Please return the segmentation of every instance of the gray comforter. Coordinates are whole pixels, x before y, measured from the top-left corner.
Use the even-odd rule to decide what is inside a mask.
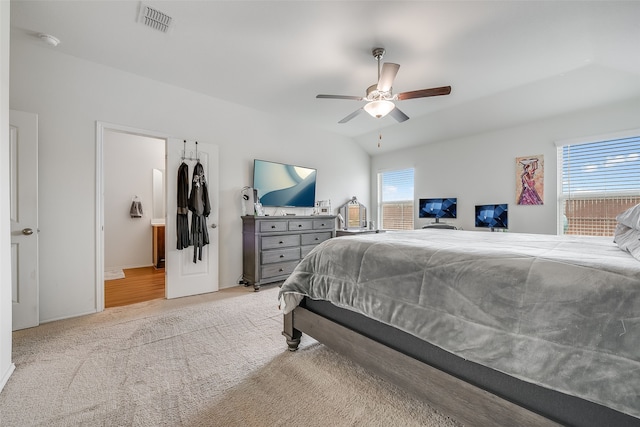
[[[455,354],[524,380],[608,406],[640,418],[640,262],[618,248],[610,238],[579,237],[441,230],[432,229],[335,238],[322,243],[304,259],[282,286],[280,293],[281,306],[285,312],[293,310],[303,296],[329,301],[338,306],[355,311],[419,337]]]

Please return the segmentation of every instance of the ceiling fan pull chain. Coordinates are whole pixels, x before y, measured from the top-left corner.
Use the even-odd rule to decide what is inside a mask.
[[[379,149],[381,146],[382,135],[380,132],[379,136],[379,140],[377,146]]]

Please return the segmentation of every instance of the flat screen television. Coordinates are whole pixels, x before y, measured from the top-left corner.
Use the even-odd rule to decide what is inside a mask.
[[[315,202],[316,182],[317,173],[316,169],[274,162],[254,159],[253,187],[257,192],[258,197],[263,206],[276,207],[294,207],[307,208],[314,207]]]
[[[475,205],[475,227],[484,228],[492,228],[508,229],[508,204],[489,204],[487,205]]]
[[[457,198],[421,198],[419,201],[419,218],[434,218],[436,223],[438,223],[440,218],[457,218]]]

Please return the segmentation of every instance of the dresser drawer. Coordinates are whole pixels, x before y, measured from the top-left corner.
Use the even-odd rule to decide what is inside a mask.
[[[296,260],[300,260],[300,247],[294,248],[275,249],[271,250],[261,252],[262,258],[262,264],[267,264],[286,261]]]
[[[280,232],[287,231],[287,226],[288,222],[283,220],[284,221],[261,221],[259,228],[260,232]]]
[[[273,264],[268,264],[261,267],[261,276],[263,280],[273,277],[291,274],[299,261],[295,260],[297,261],[292,261]]]
[[[312,230],[314,225],[313,221],[309,220],[290,220],[289,223],[289,231],[304,230]]]
[[[309,233],[301,235],[301,245],[315,245],[320,243],[331,238],[333,233],[329,232],[319,232],[317,233]]]
[[[261,238],[261,250],[272,249],[282,247],[291,247],[300,245],[300,235],[282,235],[278,236],[269,236]]]
[[[333,229],[335,225],[333,219],[319,219],[317,220],[313,220],[313,229],[316,230]]]

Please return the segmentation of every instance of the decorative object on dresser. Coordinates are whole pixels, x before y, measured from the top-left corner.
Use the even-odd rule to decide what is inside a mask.
[[[350,200],[338,208],[340,224],[338,228],[346,230],[350,229],[353,230],[363,230],[367,228],[367,211],[366,206],[360,203],[354,195]]]
[[[329,200],[322,200],[316,202],[316,206],[314,208],[314,215],[330,215],[331,213],[331,201]]]
[[[243,275],[242,282],[247,286],[252,284],[257,292],[261,285],[286,279],[300,261],[317,245],[328,239],[335,237],[335,215],[317,215],[315,216],[296,216],[292,218],[278,216],[266,217],[243,216]]]

